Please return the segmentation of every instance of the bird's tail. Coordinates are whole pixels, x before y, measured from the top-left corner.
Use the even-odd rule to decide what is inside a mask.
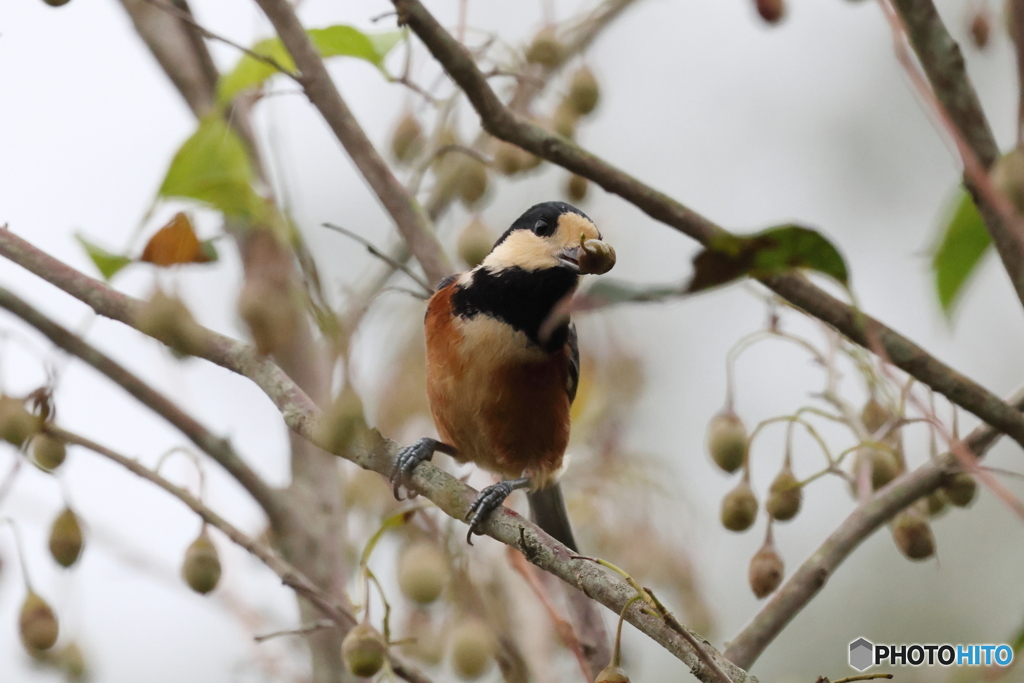
[[[542,529],[575,553],[579,553],[572,531],[560,485],[556,481],[544,488],[527,492],[533,521]]]

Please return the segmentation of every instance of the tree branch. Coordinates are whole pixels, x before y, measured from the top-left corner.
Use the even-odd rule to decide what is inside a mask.
[[[903,21],[911,44],[943,109],[985,169],[990,168],[999,157],[999,149],[973,86],[967,74],[963,57],[958,45],[949,34],[932,0],[891,0]],[[1024,243],[1020,234],[1014,231],[1015,215],[1011,208],[1011,220],[1005,220],[1000,211],[979,188],[965,167],[964,183],[975,198],[992,239],[1019,299],[1024,305]]]
[[[488,517],[480,528],[482,532],[522,552],[531,563],[556,576],[618,614],[636,592],[628,583],[585,560],[573,559],[575,555],[527,519],[504,507]],[[312,400],[274,363],[246,345],[200,327],[203,339],[201,357],[250,379],[268,395],[281,412],[287,425],[296,433],[318,445],[317,425],[322,413]],[[134,313],[142,303],[72,269],[15,236],[8,230],[0,230],[0,254],[25,267],[91,306],[98,314],[115,319],[134,327]],[[411,488],[429,499],[448,515],[461,521],[479,492],[429,463],[422,463],[415,471],[409,483]],[[678,658],[704,683],[718,683],[715,673],[707,668],[689,643],[659,617],[650,615],[635,606],[627,612],[626,619]],[[361,467],[389,476],[400,446],[375,434],[376,442],[365,448],[352,448],[338,454]],[[697,634],[690,633],[734,683],[757,683],[757,679],[732,664]],[[55,324],[44,318],[42,327]],[[0,296],[0,307],[9,298]]]
[[[418,0],[393,0],[401,20],[416,33],[449,74],[466,93],[488,132],[595,182],[609,192],[619,195],[652,217],[707,245],[729,233],[708,219],[563,138],[519,118],[502,104],[464,47],[453,39]],[[894,365],[1024,445],[1024,416],[997,396],[939,361],[908,339],[874,319],[831,296],[801,275],[765,277],[760,281],[797,307],[832,326],[857,344],[873,351],[869,338],[876,339]]]
[[[397,179],[364,132],[333,83],[323,62],[298,19],[292,6],[285,0],[256,0],[273,25],[301,73],[298,78],[309,100],[319,111],[394,221],[410,249],[422,266],[429,281],[434,285],[455,270],[442,248],[431,226],[428,216],[416,200]]]
[[[281,582],[312,603],[331,619],[345,632],[357,623],[355,616],[345,607],[335,602],[298,569],[286,561],[268,546],[247,535],[215,512],[184,488],[177,486],[137,461],[116,452],[84,437],[49,424],[44,428],[47,433],[68,443],[82,446],[119,464],[138,476],[160,487],[183,502],[207,523],[218,529],[234,543],[249,552],[281,578]],[[393,669],[397,674],[411,683],[431,683],[430,679],[417,669],[393,655],[389,655]]]
[[[52,321],[26,302],[0,286],[0,306],[20,318],[50,339],[54,344],[84,361],[113,381],[155,413],[177,428],[197,446],[224,468],[258,503],[273,522],[279,522],[287,510],[281,505],[278,492],[265,483],[235,452],[228,441],[216,436],[166,397],[158,392],[124,367],[67,329]]]
[[[800,567],[726,648],[724,654],[730,661],[745,669],[749,668],[773,640],[788,624],[822,589],[827,581],[840,565],[860,544],[897,513],[921,498],[934,492],[947,482],[951,475],[962,470],[962,464],[956,454],[950,452],[896,478],[855,509],[847,518]],[[1001,435],[990,427],[983,425],[972,431],[963,444],[977,457],[982,457]],[[1018,409],[1024,410],[1024,394],[1019,394],[1013,399]]]

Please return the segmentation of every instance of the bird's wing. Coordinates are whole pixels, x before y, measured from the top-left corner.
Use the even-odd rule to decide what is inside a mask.
[[[579,382],[580,370],[580,362],[577,331],[574,324],[570,323],[568,329],[568,334],[566,342],[567,359],[568,367],[567,391],[571,405],[574,400],[576,395]]]

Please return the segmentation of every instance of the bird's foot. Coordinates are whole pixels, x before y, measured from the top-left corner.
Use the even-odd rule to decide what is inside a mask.
[[[431,438],[422,438],[413,444],[402,449],[398,454],[392,468],[390,478],[393,488],[393,493],[396,499],[401,500],[400,487],[405,484],[415,468],[422,462],[431,460],[434,452],[439,451],[454,455],[455,449],[447,444]],[[415,492],[410,492],[410,498],[414,496]]]
[[[528,487],[530,483],[529,476],[517,479],[504,481],[485,487],[471,505],[465,518],[469,523],[469,530],[467,536],[468,545],[472,545],[472,535],[475,533],[480,534],[477,530],[482,521],[493,511],[502,505],[505,499],[515,490]]]

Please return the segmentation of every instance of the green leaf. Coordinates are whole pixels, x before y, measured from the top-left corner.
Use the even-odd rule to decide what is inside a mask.
[[[343,24],[319,29],[311,29],[306,31],[322,57],[348,56],[365,60],[382,70],[385,57],[404,35],[400,31],[366,34],[352,27]],[[218,87],[218,101],[223,104],[228,103],[242,91],[257,85],[279,72],[274,66],[246,54],[239,61],[233,70],[221,77]],[[252,52],[274,59],[281,67],[294,72],[296,68],[291,57],[278,38],[263,39],[253,46]]]
[[[75,237],[85,250],[87,254],[107,282],[118,272],[126,266],[132,263],[132,259],[126,256],[112,253],[98,246],[89,240],[80,233],[76,233]]]
[[[256,86],[272,76],[280,72],[272,65],[245,54],[232,71],[221,76],[218,85],[218,101],[223,104],[230,102],[239,93],[249,88]],[[295,71],[295,66],[293,60],[278,38],[271,38],[259,41],[251,48],[252,52],[271,58],[277,62],[281,67],[290,71]]]
[[[964,286],[991,244],[991,239],[983,220],[970,194],[962,188],[958,188],[955,201],[955,208],[943,227],[939,243],[932,260],[932,269],[935,275],[935,284],[940,304],[945,314],[949,315]]]
[[[226,215],[255,220],[264,210],[264,202],[252,188],[253,173],[246,149],[237,135],[217,113],[201,118],[197,131],[179,148],[171,163],[158,195],[165,198],[172,197],[194,199],[210,205]]]
[[[726,235],[719,238],[693,258],[694,274],[685,292],[695,292],[724,284],[745,276],[758,278],[781,274],[797,269],[809,269],[828,275],[847,287],[849,278],[845,262],[838,250],[823,236],[815,230],[795,225],[785,225],[771,228],[749,236]]]

